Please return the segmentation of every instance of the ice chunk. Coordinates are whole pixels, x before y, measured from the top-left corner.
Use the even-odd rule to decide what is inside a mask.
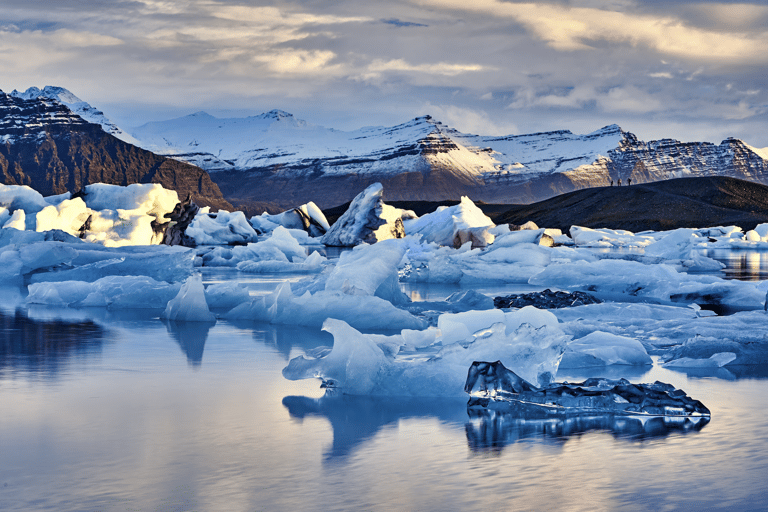
[[[165,310],[161,316],[166,319],[173,321],[200,322],[215,322],[216,318],[214,314],[210,312],[206,300],[201,275],[195,274],[187,279],[180,289],[177,295],[167,303]]]
[[[21,209],[17,209],[3,224],[2,227],[8,229],[10,228],[18,230],[26,230],[26,216],[25,211]]]
[[[694,271],[716,271],[725,268],[724,264],[713,259],[706,257],[701,251],[701,247],[705,245],[706,240],[697,235],[694,229],[678,229],[666,233],[657,241],[645,247],[645,255],[657,257],[674,263],[679,261],[683,269]]]
[[[226,283],[217,283],[209,285],[205,290],[205,298],[207,303],[210,308],[219,309],[225,309],[229,310],[243,303],[250,302],[251,298],[247,289],[241,283],[224,282]]]
[[[0,206],[5,208],[12,212],[20,209],[29,214],[38,212],[49,205],[40,193],[27,186],[10,185],[0,184]]]
[[[567,347],[560,364],[560,368],[579,368],[608,365],[651,365],[653,362],[643,345],[635,339],[599,331],[595,331],[581,338],[572,341]]]
[[[403,238],[405,234],[402,221],[403,211],[386,204],[382,200],[383,186],[379,183],[374,183],[354,198],[346,212],[341,216],[321,239],[322,243],[331,246],[354,246],[364,243],[373,243],[383,240],[395,238]]]
[[[326,280],[325,290],[338,290],[351,295],[374,295],[379,287],[389,279],[394,278],[397,283],[397,268],[405,253],[406,246],[399,240],[392,239],[383,241],[374,245],[360,245],[351,250],[341,254],[335,267]]]
[[[722,353],[717,353],[706,359],[695,359],[684,357],[666,362],[662,366],[666,368],[720,368],[735,360],[737,356],[731,352],[720,352]]]
[[[580,383],[553,383],[539,388],[520,378],[500,362],[474,362],[469,370],[464,390],[470,395],[468,407],[505,409],[512,404],[522,403],[539,406],[550,414],[577,414],[612,413],[622,415],[692,417],[710,417],[710,412],[702,403],[687,396],[683,391],[658,381],[652,384],[631,384],[626,379],[614,380],[592,378]]]
[[[43,304],[61,306],[81,307],[89,306],[126,309],[164,308],[168,303],[179,291],[181,285],[159,282],[144,276],[108,276],[92,282],[74,281],[67,281],[30,284],[27,302],[31,304]]]
[[[706,275],[692,275],[678,272],[670,265],[646,265],[635,261],[615,260],[611,259],[592,262],[580,261],[550,265],[529,280],[529,284],[543,286],[554,287],[566,290],[584,290],[592,292],[600,298],[607,296],[621,296],[623,300],[631,301],[640,299],[673,302],[726,305],[735,308],[753,309],[763,304],[764,296],[753,283],[722,279],[718,277]]]
[[[427,330],[423,337],[411,332],[389,337],[362,334],[344,322],[331,318],[322,327],[334,336],[333,350],[316,358],[301,356],[292,359],[283,371],[285,377],[292,380],[317,377],[323,379],[324,386],[340,388],[343,393],[353,395],[426,396],[460,396],[466,376],[466,369],[474,360],[494,354],[534,379],[548,381],[554,372],[568,338],[559,329],[548,326],[535,329],[529,325],[522,326],[510,335],[505,334],[506,324],[498,323],[480,332],[465,346],[454,344],[445,346],[437,352],[418,352],[420,358],[408,351],[408,343],[417,338],[416,344],[424,347],[433,336],[433,330]]]
[[[288,283],[284,283],[270,295],[253,297],[251,301],[236,307],[224,316],[227,318],[263,321],[279,324],[313,326],[320,327],[327,318],[337,318],[345,321],[359,329],[380,330],[403,329],[422,329],[426,327],[426,322],[401,309],[397,308],[390,302],[375,296],[351,295],[336,291],[320,291],[313,293],[307,292],[300,296],[294,296]]]
[[[637,235],[629,231],[623,230],[599,229],[594,229],[577,226],[570,227],[570,234],[576,246],[604,248],[617,247],[634,247],[639,248],[647,246],[655,242],[657,237],[652,234]]]
[[[244,212],[236,211],[231,213],[220,209],[217,213],[198,213],[185,231],[186,235],[192,239],[198,245],[224,245],[241,244],[256,241],[258,235],[246,218]]]
[[[319,237],[325,234],[330,228],[326,218],[322,212],[312,201],[293,209],[281,213],[276,215],[271,215],[265,212],[260,216],[251,217],[250,221],[253,227],[257,229],[263,233],[270,232],[279,225],[291,229],[299,229],[304,231],[313,237]]]
[[[255,243],[250,243],[245,246],[202,248],[200,253],[202,257],[203,266],[232,266],[246,272],[319,272],[327,261],[325,257],[319,254],[307,258],[307,249],[300,245],[288,229],[278,225],[272,232],[270,237]]]
[[[129,246],[113,249],[94,244],[62,244],[76,250],[76,255],[69,263],[63,256],[71,254],[56,248],[56,242],[46,242],[44,246],[38,248],[39,252],[62,256],[61,261],[68,264],[53,272],[37,272],[30,276],[30,282],[41,282],[74,280],[91,282],[106,276],[144,275],[159,281],[175,282],[186,279],[193,271],[194,252],[187,248],[163,246]],[[36,262],[38,269],[44,265]]]
[[[552,292],[549,288],[539,292],[533,292],[525,294],[513,294],[503,297],[497,297],[493,299],[494,306],[498,308],[521,308],[529,305],[541,309],[557,309],[565,307],[575,307],[588,304],[597,304],[603,302],[593,296],[582,291],[577,291],[570,293],[562,291]]]
[[[424,241],[457,248],[468,242],[472,242],[472,247],[484,247],[493,242],[494,236],[488,231],[496,225],[467,197],[462,197],[459,204],[451,207],[441,206],[435,212],[424,215],[416,219],[404,221],[406,234],[420,234]]]

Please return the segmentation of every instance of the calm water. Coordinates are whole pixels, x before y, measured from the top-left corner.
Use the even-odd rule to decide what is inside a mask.
[[[462,400],[387,400],[324,395],[315,381],[289,382],[280,373],[289,359],[319,345],[332,345],[331,336],[313,329],[220,321],[213,327],[164,323],[148,314],[22,307],[14,291],[3,291],[0,309],[0,510],[112,511],[241,510],[650,510],[767,510],[768,456],[768,372],[746,367],[693,376],[658,368],[623,373],[634,382],[667,381],[706,403],[713,415],[709,424],[686,430],[673,425],[624,423],[608,417],[550,422],[516,417],[470,417]],[[253,293],[268,291],[270,280],[251,279]],[[434,299],[452,290],[415,290]],[[226,273],[210,272],[206,281],[229,279]],[[580,380],[588,375],[559,373],[561,379]]]

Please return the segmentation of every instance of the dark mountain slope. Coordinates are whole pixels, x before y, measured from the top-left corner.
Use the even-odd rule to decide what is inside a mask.
[[[232,209],[205,171],[188,164],[163,157],[124,142],[103,131],[101,126],[85,122],[62,104],[52,100],[37,99],[25,100],[12,97],[0,92],[0,182],[10,185],[27,185],[45,195],[75,192],[92,183],[105,183],[125,186],[134,183],[157,183],[168,189],[176,190],[182,199],[190,192],[198,205]]]
[[[575,191],[533,204],[511,206],[505,213],[495,216],[494,222],[520,224],[530,220],[542,227],[557,228],[567,231],[572,225],[596,228],[624,229],[635,232],[647,230],[668,230],[683,227],[703,227],[721,225],[737,225],[749,230],[759,223],[768,222],[768,186],[728,177],[701,177],[697,178],[683,178],[645,184],[620,187],[600,187]]]

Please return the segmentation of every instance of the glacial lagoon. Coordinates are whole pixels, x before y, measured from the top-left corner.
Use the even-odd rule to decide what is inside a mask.
[[[18,289],[3,290],[0,313],[0,509],[73,511],[108,510],[567,510],[766,510],[765,482],[768,471],[768,369],[744,366],[682,372],[660,367],[612,367],[603,370],[559,371],[558,380],[578,381],[590,376],[624,377],[633,382],[666,381],[705,403],[712,413],[711,421],[696,428],[681,428],[673,423],[645,423],[606,417],[543,420],[502,415],[478,417],[467,413],[466,399],[405,399],[354,397],[324,393],[317,380],[287,381],[280,373],[290,359],[319,346],[332,344],[332,336],[317,329],[221,320],[212,326],[159,321],[159,312],[56,308],[25,305]],[[204,271],[205,284],[233,280],[245,283],[254,295],[270,292],[281,280],[303,276],[254,276],[226,270]],[[723,255],[735,277],[764,279],[763,253]],[[438,300],[456,290],[448,286],[402,285],[413,299]],[[480,290],[487,293],[529,291],[496,285]]]

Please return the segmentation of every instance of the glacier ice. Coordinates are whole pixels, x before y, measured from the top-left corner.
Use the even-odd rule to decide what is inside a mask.
[[[574,340],[569,343],[560,363],[560,368],[580,368],[610,365],[651,365],[653,362],[642,343],[632,338],[599,331],[595,331],[585,336]]]
[[[665,416],[687,418],[709,417],[711,413],[702,403],[687,396],[684,391],[658,381],[652,384],[633,384],[624,379],[614,380],[592,378],[580,383],[552,383],[538,388],[505,367],[500,361],[490,362],[476,361],[470,366],[464,390],[470,395],[468,408],[480,408],[507,409],[517,404],[537,406],[546,414],[583,414],[606,413],[637,416]]]
[[[178,294],[168,302],[164,311],[160,317],[173,321],[194,322],[215,322],[216,318],[214,314],[210,312],[206,299],[205,292],[201,276],[197,273],[188,278],[180,288]]]
[[[325,245],[334,246],[354,246],[364,243],[374,243],[378,241],[404,237],[403,216],[410,217],[411,213],[393,207],[383,202],[383,186],[379,183],[373,183],[352,200],[348,209],[330,228],[321,240]]]
[[[483,247],[493,242],[495,236],[488,231],[496,225],[465,195],[457,206],[440,206],[435,212],[423,215],[418,218],[404,221],[405,232],[410,235],[420,234],[424,241],[457,248],[470,241],[473,247]]]
[[[719,368],[735,360],[737,356],[732,352],[719,352],[705,359],[696,359],[687,357],[683,357],[665,362],[662,366],[666,368]]]
[[[145,276],[107,276],[92,282],[78,281],[65,281],[41,283],[34,283],[29,285],[29,294],[26,300],[28,304],[41,304],[53,306],[88,307],[107,307],[113,309],[126,309],[165,308],[170,300],[178,294],[181,285],[160,282]]]
[[[239,211],[229,212],[220,209],[217,213],[207,213],[199,212],[185,230],[185,234],[192,239],[198,245],[224,245],[243,244],[256,241],[258,235],[246,218],[244,213]]]
[[[198,248],[198,254],[202,257],[202,266],[226,266],[237,267],[240,271],[252,273],[281,272],[301,272],[312,273],[322,271],[328,260],[316,251],[307,257],[307,250],[293,235],[292,230],[279,226],[272,231],[270,236],[260,241],[242,246],[225,247],[221,246]]]
[[[325,387],[339,388],[343,393],[353,395],[425,396],[461,396],[466,368],[475,360],[493,356],[500,358],[513,368],[535,381],[545,383],[550,381],[556,372],[562,354],[569,339],[557,326],[556,320],[544,311],[521,311],[499,317],[467,314],[452,323],[471,326],[484,325],[481,329],[463,338],[458,342],[452,342],[441,329],[430,328],[416,333],[413,329],[403,330],[400,335],[387,336],[361,333],[345,322],[334,318],[325,321],[322,328],[334,335],[334,344],[330,352],[323,351],[316,357],[298,356],[290,361],[282,374],[289,379],[322,378]]]
[[[303,230],[313,237],[321,237],[331,228],[324,214],[312,201],[293,209],[275,215],[271,215],[265,212],[259,216],[255,216],[250,219],[251,225],[262,233],[268,233],[274,230],[277,226],[281,226],[291,229],[299,229]]]

